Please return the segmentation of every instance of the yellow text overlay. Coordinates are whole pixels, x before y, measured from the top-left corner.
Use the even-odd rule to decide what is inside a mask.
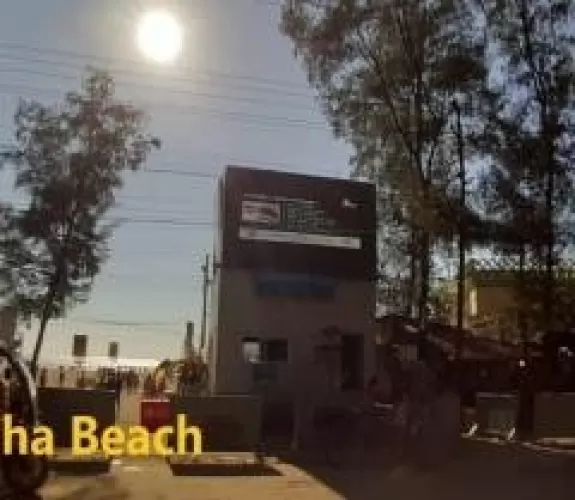
[[[96,419],[90,416],[72,416],[72,455],[84,457],[101,453],[111,457],[126,456],[136,457],[185,455],[189,454],[198,455],[202,453],[203,436],[199,427],[187,425],[187,415],[178,415],[176,419],[176,426],[164,426],[152,433],[142,426],[130,426],[126,428],[117,426],[112,426],[99,431]],[[13,425],[12,415],[5,415],[3,425],[3,454],[10,455],[15,453],[51,456],[55,454],[55,442],[53,430],[45,426],[38,426],[32,429]],[[187,446],[191,437],[192,443],[191,449]],[[172,441],[175,446],[170,446],[168,441]]]

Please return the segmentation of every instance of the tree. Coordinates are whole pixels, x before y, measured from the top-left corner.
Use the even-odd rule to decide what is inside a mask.
[[[456,182],[454,141],[449,139],[453,99],[471,91],[483,77],[482,38],[472,31],[473,21],[465,2],[453,0],[346,0],[319,2],[315,0],[290,0],[283,5],[282,30],[294,43],[296,55],[301,57],[307,69],[310,82],[317,90],[336,134],[351,143],[356,151],[355,166],[372,174],[382,188],[393,194],[394,206],[390,207],[398,216],[398,221],[408,233],[409,248],[413,250],[411,267],[413,283],[417,271],[419,294],[417,306],[420,323],[425,322],[432,262],[432,250],[438,236],[451,232],[455,218],[449,209],[458,208],[449,198],[452,186]]]
[[[159,140],[144,132],[145,116],[141,110],[115,99],[113,78],[105,72],[91,69],[85,78],[80,92],[69,92],[60,106],[49,106],[36,102],[21,101],[15,115],[15,145],[2,153],[2,162],[14,167],[16,172],[15,188],[28,196],[26,209],[13,213],[3,241],[3,266],[9,286],[9,297],[17,306],[21,314],[37,318],[40,324],[31,367],[36,370],[47,324],[52,318],[62,316],[73,305],[87,300],[93,283],[107,256],[109,239],[114,226],[106,222],[105,216],[114,204],[116,194],[123,184],[123,173],[128,170],[139,170],[152,149],[160,147]]]
[[[540,201],[534,188],[532,174],[538,162],[538,153],[537,142],[522,133],[520,125],[524,118],[525,108],[520,108],[510,116],[501,116],[501,96],[487,92],[485,96],[492,111],[486,115],[486,126],[484,132],[475,138],[475,146],[492,160],[490,168],[485,172],[481,180],[483,198],[486,217],[496,220],[507,229],[508,238],[497,237],[493,241],[492,249],[496,255],[516,257],[515,290],[518,318],[518,328],[525,347],[528,338],[527,331],[531,301],[526,299],[526,293],[534,285],[529,278],[528,270],[533,264],[532,255],[537,255],[542,246],[541,231]],[[505,259],[513,265],[513,260]]]
[[[200,355],[193,352],[192,354],[183,359],[175,360],[164,359],[153,372],[152,377],[156,388],[160,386],[162,381],[166,382],[169,381],[177,384],[179,390],[186,388],[199,391],[204,389],[208,378],[208,367]]]
[[[573,55],[575,40],[572,25],[575,7],[571,0],[488,0],[480,2],[484,11],[489,39],[497,66],[493,65],[490,90],[496,101],[496,111],[491,118],[494,140],[489,155],[495,160],[490,176],[494,189],[499,216],[505,211],[507,221],[517,236],[517,244],[521,260],[530,259],[545,269],[541,297],[539,325],[547,329],[552,323],[556,301],[556,267],[571,235],[565,224],[572,216],[573,183],[575,144],[575,61]]]

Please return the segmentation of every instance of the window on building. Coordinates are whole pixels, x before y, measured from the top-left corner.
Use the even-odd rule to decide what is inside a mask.
[[[288,361],[288,345],[287,340],[283,339],[262,340],[254,337],[245,337],[242,342],[242,347],[244,360],[249,363],[280,363]]]
[[[261,362],[261,345],[259,339],[250,337],[247,337],[242,340],[242,348],[244,360],[249,363],[257,363]]]
[[[340,365],[341,373],[341,390],[357,390],[362,388],[363,382],[364,361],[363,356],[363,337],[360,335],[343,335],[341,339],[341,349],[340,353],[341,357]]]
[[[284,362],[288,362],[288,349],[287,340],[283,339],[274,339],[262,343],[262,350],[264,361],[273,363]]]

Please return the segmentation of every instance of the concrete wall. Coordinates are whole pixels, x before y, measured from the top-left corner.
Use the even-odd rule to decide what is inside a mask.
[[[258,397],[244,396],[176,397],[172,399],[175,416],[185,414],[189,424],[199,426],[202,430],[204,451],[253,451],[260,441],[262,406],[261,401]],[[191,441],[188,445],[191,450]]]
[[[116,418],[116,412],[115,395],[113,391],[51,388],[39,388],[38,397],[41,423],[53,429],[56,447],[66,448],[71,447],[72,425],[72,417],[77,416],[90,416],[95,418],[99,425],[99,432],[106,428],[115,424]]]
[[[252,274],[247,271],[222,269],[219,273],[220,289],[218,319],[214,363],[211,370],[216,372],[212,388],[215,393],[226,394],[248,393],[253,390],[252,366],[243,359],[242,339],[248,335],[264,339],[288,339],[288,363],[278,365],[278,380],[273,390],[291,392],[295,384],[300,384],[301,367],[312,364],[314,346],[326,342],[319,332],[326,327],[334,325],[347,334],[360,334],[364,336],[364,381],[372,374],[375,366],[375,340],[378,329],[375,319],[375,287],[370,282],[340,282],[332,299],[324,299],[256,296]]]
[[[477,286],[476,284],[475,288],[477,291],[477,316],[481,317],[496,314],[500,314],[505,315],[512,311],[516,310],[517,307],[514,294],[514,289],[510,286],[499,286],[495,285],[487,286]]]
[[[534,421],[534,436],[542,438],[575,437],[575,393],[540,393],[535,398]]]
[[[479,427],[479,432],[483,433],[501,435],[507,435],[516,427],[519,401],[517,396],[512,394],[486,393],[478,393],[477,397],[476,416]]]

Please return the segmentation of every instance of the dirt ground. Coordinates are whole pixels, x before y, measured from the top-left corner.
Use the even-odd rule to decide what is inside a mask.
[[[182,500],[191,498],[209,500],[254,499],[306,499],[395,500],[527,500],[555,500],[572,498],[575,493],[575,456],[571,453],[553,453],[519,447],[467,441],[457,458],[446,464],[422,468],[404,465],[361,467],[342,466],[335,468],[320,464],[273,463],[273,475],[230,477],[223,472],[216,477],[195,477],[175,476],[165,462],[158,459],[134,460],[121,461],[113,465],[109,474],[96,476],[59,474],[46,485],[38,499],[47,500]]]
[[[359,465],[355,460],[348,460],[338,467],[290,458],[271,465],[275,474],[263,476],[249,475],[230,477],[223,473],[216,477],[175,476],[165,461],[154,459],[121,461],[113,465],[109,473],[102,475],[90,475],[87,471],[60,472],[49,481],[35,500],[179,500],[189,499],[220,500],[263,498],[271,500],[290,499],[314,500],[331,499],[369,500],[559,500],[575,498],[575,452],[553,452],[517,446],[466,440],[459,455],[448,463],[438,464],[432,459],[424,466],[402,465],[397,462]],[[122,399],[119,421],[123,424],[136,423],[139,419],[139,396],[125,394]],[[7,492],[0,492],[0,500],[16,499]]]

